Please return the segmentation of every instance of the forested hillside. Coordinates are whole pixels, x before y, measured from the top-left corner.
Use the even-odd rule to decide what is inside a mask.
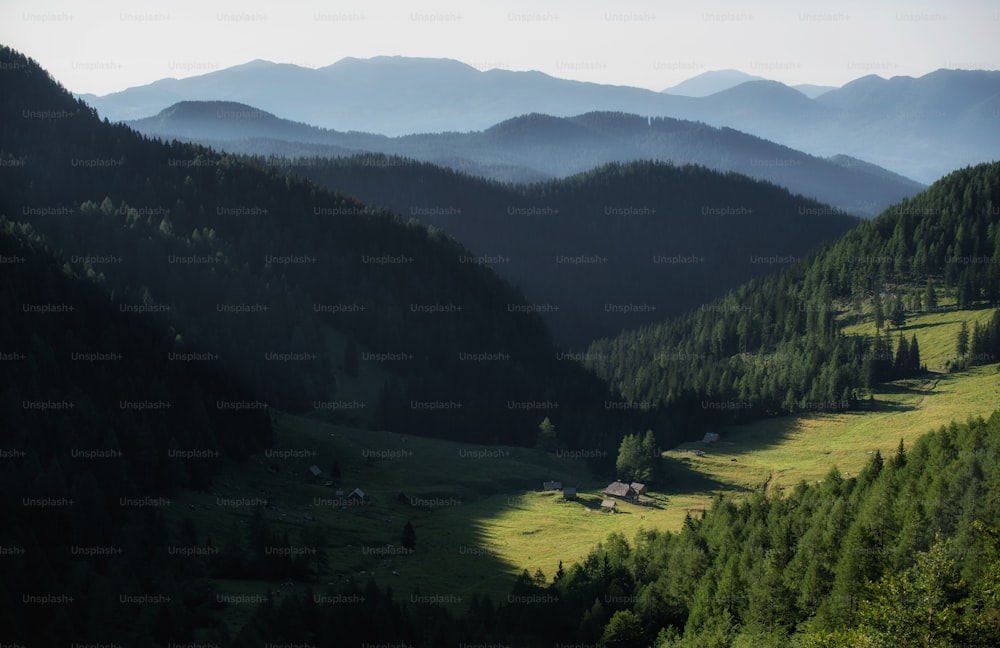
[[[31,224],[69,264],[104,287],[112,301],[143,311],[174,329],[184,350],[215,354],[212,358],[266,402],[294,411],[322,409],[347,417],[351,412],[341,404],[337,381],[356,370],[359,355],[381,363],[389,375],[376,396],[377,424],[388,429],[481,442],[533,445],[539,424],[547,415],[558,425],[563,447],[615,448],[622,414],[605,408],[606,387],[571,360],[561,358],[540,317],[515,289],[480,264],[464,262],[471,253],[440,232],[323,190],[303,180],[259,169],[193,145],[150,141],[123,126],[102,123],[86,105],[75,100],[33,62],[9,49],[3,49],[0,156],[6,162],[0,178],[0,214]]]
[[[222,373],[219,366],[188,354],[173,332],[151,322],[145,314],[124,311],[101,289],[56,257],[31,227],[0,219],[0,308],[5,315],[0,322],[0,383],[3,387],[3,412],[0,416],[0,548],[0,630],[6,642],[30,645],[117,641],[132,646],[139,636],[161,641],[189,635],[194,624],[213,624],[212,593],[196,580],[202,573],[183,563],[166,559],[164,510],[177,487],[206,489],[228,459],[242,461],[272,444],[270,413],[248,388]],[[155,593],[173,603],[155,607],[116,603],[118,596]]]
[[[429,164],[379,155],[361,155],[348,158],[263,159],[269,165],[442,229],[471,249],[474,261],[491,265],[498,273],[517,284],[540,309],[559,341],[580,353],[596,338],[609,336],[685,312],[752,278],[770,274],[825,242],[831,243],[858,222],[855,217],[765,182],[699,167],[649,161],[607,165],[568,178],[529,185],[507,185],[473,178]]]
[[[864,222],[841,239],[781,273],[750,282],[714,301],[675,319],[594,343],[585,357],[586,363],[629,400],[671,406],[695,420],[737,421],[801,410],[858,409],[871,385],[920,372],[919,347],[901,331],[910,312],[995,307],[1000,288],[1000,162],[957,170],[914,198],[894,206],[872,221]],[[971,332],[965,349],[956,346],[954,366],[991,362],[1000,356],[1000,318],[994,318],[990,326]],[[880,332],[872,337],[843,335],[841,326],[867,318],[874,321]]]

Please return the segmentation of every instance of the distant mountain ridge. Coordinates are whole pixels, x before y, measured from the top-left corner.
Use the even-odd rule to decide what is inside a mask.
[[[748,74],[739,70],[727,69],[707,71],[661,91],[665,94],[693,97],[705,97],[728,89],[749,81],[762,81],[769,80],[764,77]],[[814,98],[837,87],[831,86],[811,84],[795,84],[793,88],[810,98]]]
[[[101,97],[81,95],[104,116],[114,121],[145,118],[183,100],[229,100],[251,105],[293,120],[339,130],[399,135],[429,132],[472,132],[520,115],[538,113],[564,117],[597,110],[702,121],[710,125],[730,127],[823,157],[842,153],[869,161],[927,184],[955,168],[992,159],[1000,145],[1000,129],[996,128],[1000,99],[1000,71],[939,70],[920,77],[865,77],[813,98],[777,82],[753,80],[704,97],[686,97],[632,87],[604,85],[556,78],[542,73],[492,69],[485,72],[455,60],[378,57],[367,59],[345,59],[318,69],[257,61],[180,80],[166,79]]]
[[[393,138],[357,132],[343,133],[281,119],[263,110],[233,102],[181,102],[150,118],[129,122],[130,126],[149,136],[186,139],[241,153],[258,155],[307,156],[337,156],[368,151],[407,157],[502,181],[531,182],[572,175],[612,162],[649,159],[698,164],[721,171],[732,171],[787,187],[790,191],[812,197],[845,212],[872,217],[884,208],[923,189],[923,185],[861,160],[849,165],[813,156],[729,128],[718,129],[694,122],[617,113],[591,113],[565,118],[535,113],[499,122],[480,132],[413,135]]]
[[[704,97],[727,89],[748,81],[766,80],[762,76],[752,75],[735,69],[709,71],[702,73],[663,90],[663,93],[691,97]]]

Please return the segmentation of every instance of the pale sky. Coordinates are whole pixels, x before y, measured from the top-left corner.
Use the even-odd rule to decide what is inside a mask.
[[[258,58],[320,68],[343,58],[391,55],[453,58],[482,69],[538,70],[562,78],[641,87],[659,91],[708,70],[733,68],[790,84],[840,85],[867,74],[920,76],[939,68],[1000,69],[1000,4],[993,0],[922,1],[918,0],[847,0],[833,3],[813,0],[776,0],[767,2],[642,0],[539,0],[406,2],[399,0],[249,0],[213,2],[206,0],[0,0],[0,42],[30,55],[72,92],[103,94],[165,78],[193,76]]]

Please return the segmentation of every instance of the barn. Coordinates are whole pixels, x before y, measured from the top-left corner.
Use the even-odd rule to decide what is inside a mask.
[[[623,483],[619,480],[611,483],[604,491],[604,494],[612,497],[616,497],[633,503],[638,500],[638,493],[634,490],[630,484]]]

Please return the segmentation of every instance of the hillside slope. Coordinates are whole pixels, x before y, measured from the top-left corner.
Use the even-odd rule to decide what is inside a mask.
[[[561,360],[544,324],[516,290],[483,265],[463,262],[470,252],[442,234],[305,182],[249,166],[241,161],[190,145],[150,141],[123,126],[103,123],[31,61],[5,48],[0,109],[4,125],[0,147],[10,164],[0,176],[0,213],[31,224],[80,271],[91,274],[119,301],[132,304],[173,329],[188,350],[215,354],[226,371],[244,381],[263,401],[292,410],[330,412],[345,420],[362,404],[372,406],[376,426],[419,434],[516,444],[533,444],[540,421],[550,415],[564,435],[559,441],[570,447],[615,445],[618,432],[606,417],[622,417],[601,407],[606,391],[602,383],[571,361]],[[368,358],[381,365],[389,376],[360,404],[344,400],[337,384],[351,380]]]
[[[587,364],[605,378],[629,400],[646,403],[674,404],[692,420],[741,421],[800,409],[855,410],[871,385],[920,372],[924,348],[913,351],[910,336],[900,340],[900,328],[911,313],[994,305],[1000,292],[1000,162],[956,171],[915,197],[860,225],[837,242],[776,275],[748,283],[719,300],[676,319],[623,334],[619,338],[597,342],[587,351]],[[993,317],[955,361],[981,363],[1000,351],[1000,317]],[[878,335],[845,335],[841,327],[860,321],[875,321]]]
[[[272,114],[242,103],[185,101],[172,106],[151,117],[129,122],[130,126],[146,135],[195,141],[238,153],[292,156],[340,156],[347,150],[399,155],[498,180],[524,182],[544,177],[564,177],[612,162],[659,160],[682,164],[698,164],[723,172],[732,171],[777,184],[795,193],[806,195],[846,212],[872,217],[892,204],[919,191],[925,186],[869,163],[847,165],[812,155],[728,128],[714,128],[703,123],[666,118],[649,118],[627,113],[593,112],[567,118],[534,113],[505,120],[480,131],[462,133],[418,134],[392,138],[366,133],[325,130],[278,118]]]
[[[266,160],[267,164],[419,220],[452,235],[473,251],[472,261],[485,263],[522,288],[527,298],[537,306],[561,343],[580,353],[593,340],[685,312],[750,278],[770,273],[824,243],[831,243],[857,223],[857,219],[769,184],[734,174],[723,174],[698,167],[648,162],[612,164],[567,179],[525,186],[508,186],[468,177],[432,165],[399,158],[365,155],[342,159]]]

